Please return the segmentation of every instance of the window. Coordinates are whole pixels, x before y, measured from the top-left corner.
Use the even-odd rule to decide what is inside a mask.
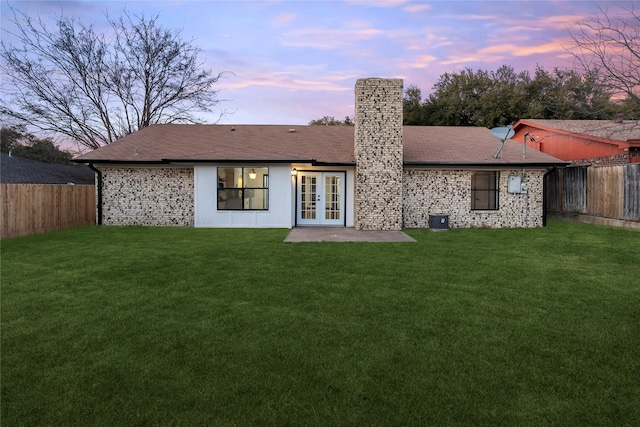
[[[218,186],[217,191],[217,204],[218,210],[268,210],[268,198],[269,173],[268,168],[246,167],[218,168],[217,173]]]
[[[498,210],[498,185],[499,173],[495,171],[477,171],[473,173],[471,181],[471,210]]]

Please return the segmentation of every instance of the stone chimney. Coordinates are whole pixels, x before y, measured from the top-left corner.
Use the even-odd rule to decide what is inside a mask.
[[[402,187],[403,171],[403,79],[366,78],[357,80],[355,88],[355,117],[354,150],[356,162],[354,206],[354,228],[358,230],[401,230],[403,201]]]

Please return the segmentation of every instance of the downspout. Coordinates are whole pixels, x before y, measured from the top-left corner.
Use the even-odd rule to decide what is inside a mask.
[[[99,169],[95,168],[94,163],[89,163],[89,168],[93,170],[97,175],[97,225],[102,225],[102,186],[102,173]]]
[[[548,190],[547,177],[557,169],[557,168],[558,167],[554,166],[546,172],[543,176],[543,227],[546,227],[547,217],[547,196]]]

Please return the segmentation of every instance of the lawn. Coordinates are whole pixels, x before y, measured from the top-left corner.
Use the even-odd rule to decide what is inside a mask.
[[[287,230],[249,230],[123,227],[88,227],[4,240],[1,244],[1,417],[2,425],[310,425],[398,426],[417,425],[613,425],[639,425],[640,408],[640,232],[551,220],[545,229],[457,230],[436,233],[425,230],[407,230],[418,243],[283,243]]]

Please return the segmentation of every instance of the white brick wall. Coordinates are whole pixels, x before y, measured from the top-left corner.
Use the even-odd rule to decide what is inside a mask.
[[[471,182],[472,170],[427,170],[407,169],[404,173],[403,193],[404,197],[403,218],[404,226],[408,228],[429,228],[429,215],[440,214],[448,214],[450,228],[540,227],[543,223],[543,177],[546,170],[525,170],[527,181],[529,185],[528,195],[507,193],[509,175],[523,175],[522,169],[500,170],[498,210],[471,210]]]
[[[191,168],[143,167],[100,167],[103,181],[102,188],[103,216],[103,225],[143,225],[166,226],[194,226],[194,174]]]

